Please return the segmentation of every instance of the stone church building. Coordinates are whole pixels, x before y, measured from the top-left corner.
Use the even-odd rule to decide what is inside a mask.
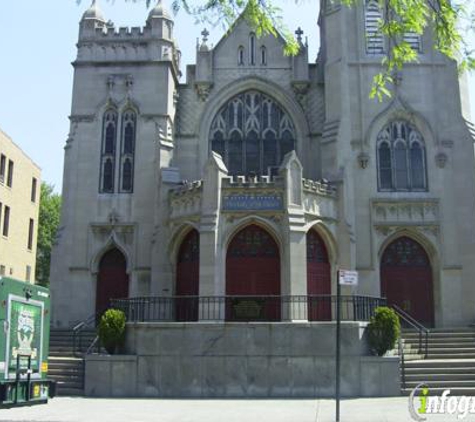
[[[174,39],[174,20],[161,1],[150,11],[144,28],[117,28],[103,16],[95,0],[81,18],[75,62],[70,134],[65,147],[62,217],[52,261],[51,280],[54,326],[69,326],[107,307],[110,298],[199,296],[204,297],[247,296],[296,297],[335,295],[338,268],[359,271],[358,287],[343,287],[343,293],[386,298],[428,326],[453,326],[475,321],[474,146],[468,122],[467,93],[454,62],[433,50],[430,35],[407,34],[406,41],[421,54],[419,62],[405,66],[395,79],[392,98],[380,102],[368,98],[373,76],[381,70],[381,59],[388,49],[387,40],[376,33],[378,17],[383,15],[376,0],[352,9],[322,0],[319,22],[321,45],[317,60],[308,57],[308,47],[300,30],[295,32],[301,51],[295,56],[283,55],[284,40],[278,36],[257,37],[242,17],[214,47],[207,44],[206,32],[196,48],[196,64],[187,66],[185,75],[180,74],[180,50]],[[312,313],[309,306],[308,314],[295,317],[274,312],[271,320],[332,320],[331,309]],[[184,320],[201,320],[198,309],[192,307]]]

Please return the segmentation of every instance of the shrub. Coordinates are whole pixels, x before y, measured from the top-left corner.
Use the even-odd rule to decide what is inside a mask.
[[[108,353],[113,354],[118,346],[123,342],[125,333],[125,326],[126,318],[123,311],[115,309],[108,309],[102,316],[99,323],[98,332],[99,338],[103,346],[104,346]]]
[[[393,349],[400,334],[400,322],[397,315],[393,309],[386,307],[379,307],[375,309],[374,315],[371,318],[368,327],[368,340],[371,351],[378,356],[382,356],[389,350]]]

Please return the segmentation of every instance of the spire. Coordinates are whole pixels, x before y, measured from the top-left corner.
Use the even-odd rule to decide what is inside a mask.
[[[148,18],[148,22],[152,19],[165,19],[172,20],[171,16],[168,11],[166,7],[164,5],[162,0],[158,0],[157,4],[155,6],[150,12]]]
[[[97,0],[92,0],[91,6],[85,11],[83,15],[82,20],[96,20],[100,21],[105,22],[102,12],[99,6],[96,1]]]

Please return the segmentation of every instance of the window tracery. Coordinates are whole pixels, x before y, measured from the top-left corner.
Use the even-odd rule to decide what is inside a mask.
[[[104,115],[103,120],[103,135],[101,153],[101,167],[100,188],[100,192],[105,193],[110,193],[114,191],[114,179],[115,157],[116,148],[117,126],[117,112],[114,110],[107,110]]]
[[[220,110],[214,118],[211,127],[209,137],[211,149],[221,155],[231,175],[245,175],[251,173],[258,175],[271,173],[273,169],[279,166],[285,154],[295,149],[295,141],[296,137],[294,123],[281,107],[272,99],[259,91],[251,90],[240,94],[229,100]]]
[[[425,147],[423,139],[420,133],[416,129],[406,121],[398,120],[390,123],[378,134],[377,143],[378,181],[379,190],[406,191],[420,191],[427,190],[426,164],[425,155]]]
[[[121,168],[121,177],[120,192],[133,192],[133,173],[134,165],[135,143],[136,121],[136,116],[135,112],[131,110],[126,110],[122,116],[122,142],[120,162]]]

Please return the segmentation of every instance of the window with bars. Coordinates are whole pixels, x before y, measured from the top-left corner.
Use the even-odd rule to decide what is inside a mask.
[[[380,191],[427,191],[427,185],[425,147],[423,138],[416,128],[405,121],[399,120],[392,122],[383,128],[379,134],[377,140],[377,156],[378,178],[378,186]]]
[[[280,165],[284,155],[295,149],[295,143],[296,137],[293,122],[281,106],[268,96],[258,91],[251,90],[233,97],[222,107],[214,118],[211,127],[209,137],[211,150],[221,155],[231,175],[246,175],[250,174],[263,175],[271,174],[272,169]]]

